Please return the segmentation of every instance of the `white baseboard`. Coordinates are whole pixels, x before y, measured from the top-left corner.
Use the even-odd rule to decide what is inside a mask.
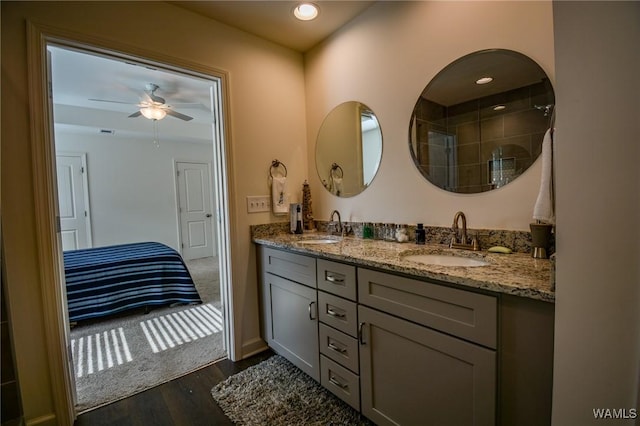
[[[268,349],[268,347],[264,340],[258,337],[247,342],[244,342],[242,348],[242,360]]]
[[[28,426],[36,426],[34,425],[43,426],[49,425],[51,426],[55,426],[59,423],[57,423],[56,414],[50,414],[30,419],[26,419],[25,424]]]

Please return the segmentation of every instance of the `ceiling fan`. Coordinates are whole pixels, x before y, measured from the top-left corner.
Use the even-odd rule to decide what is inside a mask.
[[[141,116],[153,120],[161,120],[167,115],[186,121],[191,121],[193,117],[180,113],[172,109],[171,105],[166,104],[165,99],[155,94],[156,90],[160,87],[153,83],[146,83],[144,93],[147,99],[137,104],[132,104],[138,106],[139,110],[129,115],[128,118],[133,118]],[[131,103],[99,99],[88,99],[94,101],[127,104]]]

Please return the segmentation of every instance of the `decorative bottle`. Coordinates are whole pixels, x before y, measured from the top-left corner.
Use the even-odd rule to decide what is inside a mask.
[[[424,228],[422,223],[417,223],[417,228],[415,232],[415,238],[416,244],[421,244],[421,245],[425,244],[426,240],[426,232]]]
[[[365,222],[363,225],[363,239],[373,239],[374,237],[374,233],[373,226],[370,222]]]
[[[297,234],[303,234],[302,221],[301,207],[299,204],[296,209],[296,228],[294,233]]]
[[[306,179],[303,184],[303,199],[302,203],[303,217],[303,228],[306,230],[313,230],[315,226],[312,209],[312,201],[311,196],[310,187]]]

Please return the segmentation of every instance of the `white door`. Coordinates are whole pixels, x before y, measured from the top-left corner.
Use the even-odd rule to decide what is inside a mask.
[[[212,214],[209,165],[206,163],[176,162],[179,209],[179,215],[182,255],[185,260],[214,256],[214,241],[212,228]]]
[[[56,160],[60,224],[63,250],[71,250],[92,247],[87,185],[87,178],[86,155],[78,153],[56,153]]]

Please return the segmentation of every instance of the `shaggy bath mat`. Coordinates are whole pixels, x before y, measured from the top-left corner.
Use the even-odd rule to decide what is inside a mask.
[[[228,417],[238,425],[362,425],[372,425],[369,421],[349,406],[322,387],[318,383],[281,356],[276,355],[231,377],[212,388],[213,397]]]

